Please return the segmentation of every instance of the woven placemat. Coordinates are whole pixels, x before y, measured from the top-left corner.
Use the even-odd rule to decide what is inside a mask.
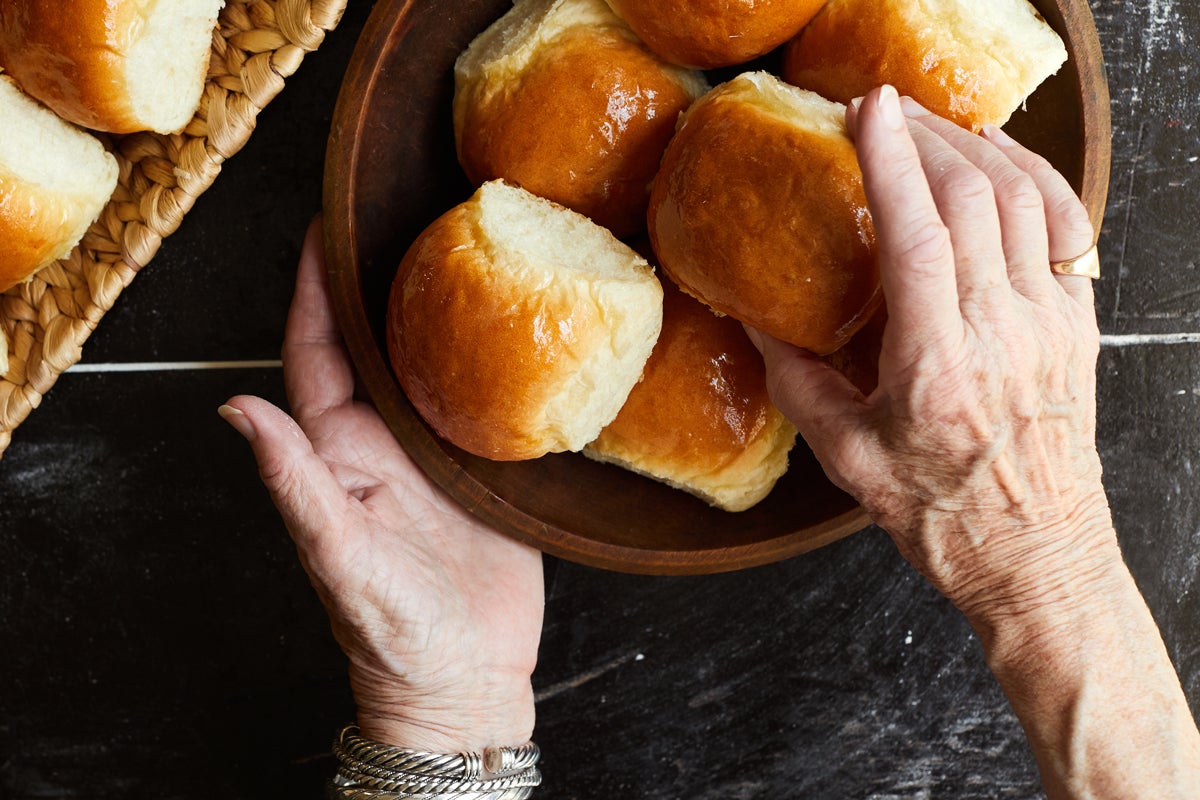
[[[281,91],[306,54],[316,49],[339,22],[348,0],[227,0],[214,35],[207,84],[197,114],[180,135],[142,133],[108,138],[120,167],[118,187],[105,210],[70,256],[44,269],[30,281],[0,295],[0,327],[8,341],[8,372],[0,382],[0,457],[11,442],[12,432],[39,404],[61,374],[80,359],[83,344],[122,291],[156,253],[163,239],[175,231],[199,195],[213,183],[224,161],[242,149],[254,129],[258,113]]]

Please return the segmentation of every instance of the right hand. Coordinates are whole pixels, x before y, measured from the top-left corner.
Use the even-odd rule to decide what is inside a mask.
[[[347,656],[361,734],[368,739],[417,750],[448,752],[524,744],[534,729],[534,701],[531,682],[541,630],[544,595],[541,553],[487,527],[432,483],[402,449],[372,406],[354,399],[355,378],[334,319],[326,279],[319,224],[312,225],[305,240],[283,347],[284,379],[295,420],[263,399],[246,396],[234,397],[220,412],[253,448],[262,477],[296,545],[301,560],[330,617],[334,634]]]
[[[759,334],[775,404],[795,423],[832,480],[858,499],[877,523],[892,535],[904,556],[972,619],[1071,598],[1081,584],[1104,576],[1120,558],[1101,481],[1101,467],[1095,444],[1095,370],[1100,345],[1089,279],[1054,277],[1047,264],[1077,256],[1094,244],[1087,211],[1066,182],[1049,164],[996,130],[977,137],[885,89],[872,92],[847,113],[878,235],[881,278],[888,311],[876,390],[867,396],[819,358]]]

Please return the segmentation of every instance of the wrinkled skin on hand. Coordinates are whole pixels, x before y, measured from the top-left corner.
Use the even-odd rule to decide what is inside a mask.
[[[329,615],[333,632],[347,656],[361,735],[374,740],[420,750],[451,752],[525,743],[533,733],[534,707],[531,683],[541,629],[544,594],[540,553],[488,528],[430,482],[402,449],[372,406],[354,399],[354,375],[337,330],[328,295],[319,226],[314,223],[306,237],[283,349],[285,384],[295,420],[262,399],[243,396],[231,399],[220,413],[252,444],[262,477],[295,542],[302,562]]]
[[[903,555],[971,618],[1048,601],[1105,568],[1116,551],[1095,443],[1095,372],[1099,346],[1090,279],[1052,275],[1048,262],[1076,257],[1093,245],[1093,232],[1085,209],[1064,179],[1043,160],[992,127],[976,137],[885,88],[848,110],[847,123],[855,139],[879,239],[881,273],[888,314],[880,352],[878,388],[866,395],[821,359],[754,332],[767,361],[772,394],[782,411],[794,421],[833,481],[861,502],[874,520],[891,534]]]

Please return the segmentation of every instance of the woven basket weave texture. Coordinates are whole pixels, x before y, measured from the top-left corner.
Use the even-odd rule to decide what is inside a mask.
[[[176,230],[198,197],[214,182],[224,161],[239,151],[253,132],[259,112],[281,91],[306,54],[316,49],[340,20],[348,0],[227,0],[214,35],[207,84],[196,116],[179,135],[143,133],[107,138],[120,167],[118,187],[97,221],[69,257],[50,265],[30,281],[0,295],[0,327],[8,342],[9,371],[0,381],[0,457],[11,442],[12,432],[39,404],[61,374],[80,359],[83,344],[125,287],[154,256],[163,240]]]

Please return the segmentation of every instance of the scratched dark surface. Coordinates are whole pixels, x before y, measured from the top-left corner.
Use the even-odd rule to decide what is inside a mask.
[[[216,417],[215,407],[233,393],[254,392],[282,403],[280,374],[269,369],[66,375],[17,434],[0,467],[0,798],[316,798],[331,767],[328,740],[352,712],[340,654],[242,442]],[[547,798],[608,798],[1034,798],[1042,795],[1028,749],[966,623],[903,563],[885,535],[873,528],[816,553],[743,573],[704,578],[633,578],[549,560],[547,621],[536,683]],[[1200,5],[1186,0],[1143,3],[1094,0],[1113,95],[1114,157],[1110,204],[1101,241],[1107,276],[1098,286],[1098,309],[1105,334],[1162,335],[1165,342],[1112,340],[1100,359],[1100,442],[1112,504],[1128,560],[1164,633],[1194,710],[1200,705],[1200,421],[1200,346],[1169,335],[1200,331],[1198,127]],[[355,0],[342,25],[261,118],[258,131],[89,341],[84,360],[135,362],[263,359],[276,357],[302,228],[319,206],[324,141],[340,77],[371,3]]]

